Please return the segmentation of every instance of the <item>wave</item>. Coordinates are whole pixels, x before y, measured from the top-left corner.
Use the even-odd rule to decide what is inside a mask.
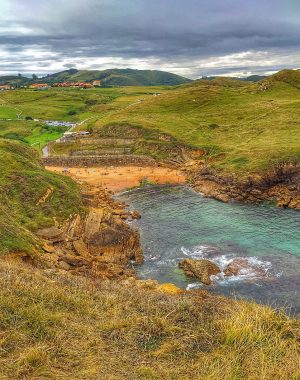
[[[272,277],[280,277],[283,273],[272,273],[272,263],[261,259],[255,256],[247,257],[242,257],[233,253],[227,254],[220,254],[220,250],[219,248],[207,245],[201,245],[190,248],[181,247],[181,250],[184,255],[194,259],[208,259],[216,264],[220,268],[221,272],[220,274],[211,276],[213,284],[225,285],[234,282],[243,282],[269,278]],[[187,286],[187,290],[203,286],[199,283],[192,283]],[[234,269],[233,273],[228,272],[228,268],[232,268]]]

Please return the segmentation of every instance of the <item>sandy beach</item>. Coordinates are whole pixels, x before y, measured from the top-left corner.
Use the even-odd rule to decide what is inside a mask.
[[[125,167],[115,167],[79,168],[47,167],[48,170],[58,173],[68,175],[78,182],[85,182],[95,186],[101,186],[115,192],[117,192],[139,186],[141,181],[144,179],[157,184],[185,184],[186,179],[183,173],[177,170],[161,167],[135,167],[127,166]]]

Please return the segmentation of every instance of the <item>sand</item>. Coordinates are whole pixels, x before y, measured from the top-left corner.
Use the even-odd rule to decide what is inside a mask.
[[[186,179],[183,173],[177,170],[161,167],[138,167],[126,166],[124,167],[97,167],[83,168],[73,168],[51,167],[47,167],[48,170],[58,173],[68,175],[78,182],[85,182],[96,187],[101,186],[114,192],[118,192],[132,188],[140,185],[140,181],[146,178],[149,181],[159,184],[185,184]]]

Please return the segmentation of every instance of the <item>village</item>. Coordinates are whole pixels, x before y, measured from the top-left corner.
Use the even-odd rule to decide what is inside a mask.
[[[75,88],[87,89],[101,86],[101,81],[99,80],[94,80],[91,82],[78,82],[74,81],[70,82],[59,82],[51,84],[47,83],[33,83],[26,85],[22,86],[22,88],[28,88],[34,90],[47,90],[51,87]],[[15,90],[17,87],[13,85],[7,84],[4,84],[0,85],[0,91],[2,91]]]

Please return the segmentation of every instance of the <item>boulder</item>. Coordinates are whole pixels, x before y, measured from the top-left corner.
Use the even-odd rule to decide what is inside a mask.
[[[67,271],[70,270],[71,266],[67,263],[64,261],[60,261],[59,260],[58,265],[59,268]]]
[[[263,277],[267,276],[267,271],[265,268],[257,266],[252,264],[245,258],[234,258],[228,265],[224,271],[224,275],[227,277],[235,276],[243,274],[250,273],[254,275],[259,277]]]
[[[130,213],[126,210],[122,209],[114,209],[112,212],[113,215],[126,216],[124,215],[128,216],[129,214]]]
[[[73,247],[75,251],[78,256],[88,257],[90,256],[86,243],[81,239],[80,239],[73,242]]]
[[[55,251],[55,247],[52,245],[48,243],[45,243],[42,248],[46,253],[54,253]]]
[[[91,266],[90,262],[81,257],[75,256],[68,254],[59,258],[60,261],[63,261],[67,263],[68,265],[73,266],[79,267],[84,266]]]
[[[37,236],[44,239],[49,240],[53,242],[60,242],[65,240],[65,237],[62,230],[54,226],[52,227],[41,229],[36,232]]]
[[[132,211],[131,210],[131,214],[130,212],[132,219],[139,219],[141,218],[141,214],[136,210]]]
[[[126,225],[114,228],[110,226],[103,226],[103,228],[92,236],[87,242],[89,252],[94,256],[102,256],[108,262],[123,264],[127,264],[131,260],[135,260],[135,262],[139,264],[143,262],[143,255],[140,243],[138,232],[128,229]]]
[[[187,276],[193,277],[199,279],[202,283],[206,285],[210,285],[212,282],[210,277],[211,275],[215,275],[221,272],[220,268],[214,263],[212,261],[205,259],[196,260],[194,259],[185,259],[179,263],[179,268],[180,268],[184,271]]]

